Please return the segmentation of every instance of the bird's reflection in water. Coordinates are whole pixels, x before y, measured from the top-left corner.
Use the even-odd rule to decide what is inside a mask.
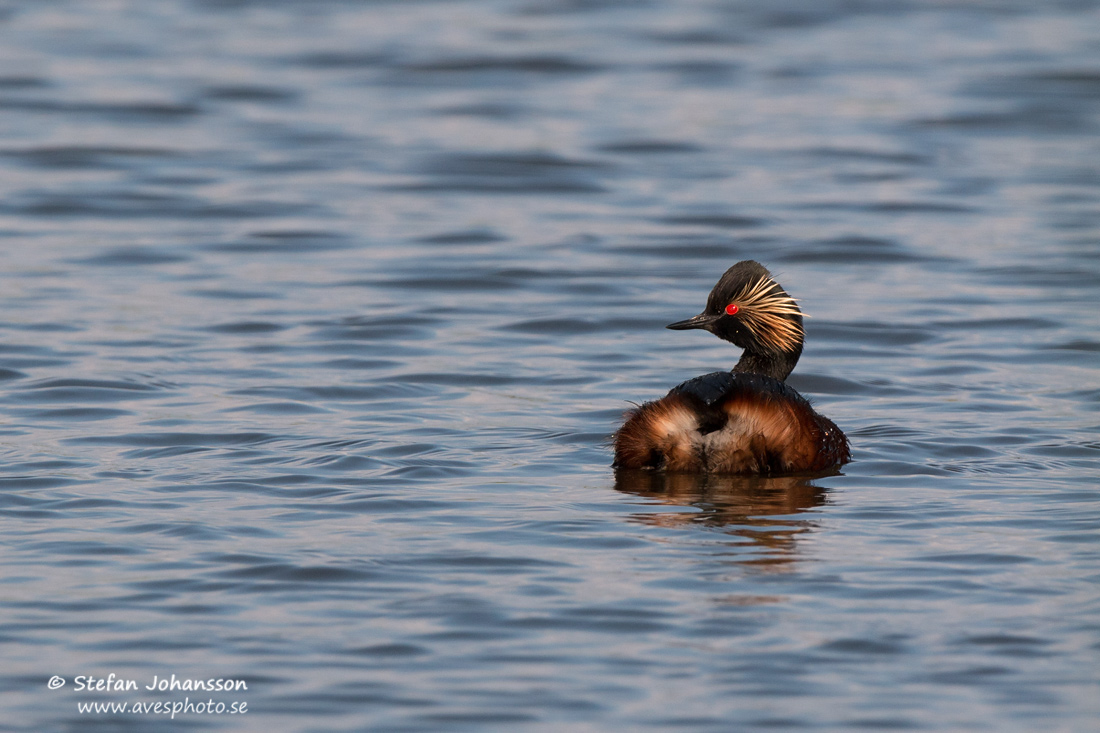
[[[675,528],[705,527],[719,529],[738,540],[733,544],[741,546],[737,561],[757,566],[761,569],[782,570],[795,560],[797,536],[813,530],[815,524],[806,512],[825,503],[827,490],[813,483],[817,477],[752,477],[697,474],[682,474],[637,470],[618,470],[615,479],[615,489],[622,492],[651,499],[676,507],[692,507],[698,511],[651,511],[631,515],[631,520],[655,526]]]

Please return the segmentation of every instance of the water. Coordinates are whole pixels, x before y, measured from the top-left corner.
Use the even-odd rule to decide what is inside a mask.
[[[4,730],[902,730],[1091,731],[1100,713],[1100,378],[1100,4],[824,2],[250,2],[246,0],[14,3],[0,8],[0,484]],[[738,352],[706,334],[665,332],[662,325],[697,313],[719,273],[743,257],[764,261],[809,313],[807,351],[790,381],[851,436],[855,459],[840,476],[749,479],[614,476],[607,442],[629,402],[655,398],[683,379],[732,365]],[[79,692],[77,676],[151,678],[244,679],[247,692]],[[246,715],[79,713],[77,702],[183,701],[248,702]]]

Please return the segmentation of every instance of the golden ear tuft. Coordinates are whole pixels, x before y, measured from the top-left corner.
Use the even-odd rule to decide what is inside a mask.
[[[803,341],[804,334],[800,323],[784,316],[802,315],[794,299],[787,295],[775,281],[768,277],[762,277],[756,282],[746,286],[731,300],[739,306],[739,318],[758,340],[780,351],[792,351]]]

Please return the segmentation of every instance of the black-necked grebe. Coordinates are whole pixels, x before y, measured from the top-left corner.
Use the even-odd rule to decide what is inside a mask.
[[[801,356],[804,339],[802,315],[797,305],[761,264],[747,259],[729,268],[710,293],[705,310],[695,317],[666,326],[673,330],[703,329],[742,348],[744,354],[731,372],[714,372],[687,381],[672,389],[666,396],[632,410],[614,438],[615,467],[627,469],[650,468],[670,471],[746,474],[782,474],[827,471],[851,460],[847,437],[833,422],[814,411],[809,402],[784,382]]]

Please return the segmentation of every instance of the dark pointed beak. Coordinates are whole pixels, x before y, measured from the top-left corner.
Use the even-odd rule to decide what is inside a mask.
[[[709,330],[712,325],[718,320],[720,316],[711,315],[703,313],[688,319],[667,325],[666,328],[673,330],[679,330],[702,329]]]

